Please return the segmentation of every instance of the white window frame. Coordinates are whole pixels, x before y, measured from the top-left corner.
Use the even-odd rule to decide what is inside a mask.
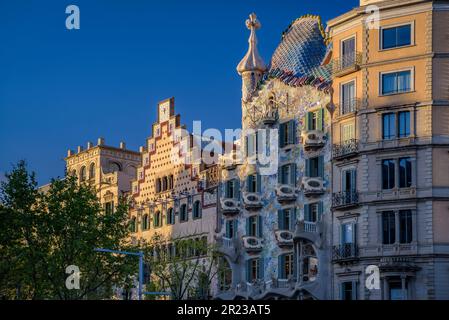
[[[411,21],[409,22],[405,22],[393,24],[389,24],[384,26],[380,26],[379,31],[379,51],[387,51],[394,50],[402,48],[406,48],[408,47],[415,46],[415,21]],[[405,26],[410,24],[411,28],[411,38],[410,45],[399,46],[397,47],[384,49],[383,46],[383,30],[388,29],[404,26]]]
[[[415,67],[409,67],[407,68],[398,69],[392,70],[379,72],[379,95],[380,97],[391,96],[395,95],[413,93],[415,90]],[[402,92],[398,92],[386,94],[383,94],[382,90],[383,86],[383,75],[401,72],[405,72],[403,71],[410,71],[411,83],[410,88],[411,86],[410,91]]]
[[[340,39],[339,46],[340,46],[339,51],[339,59],[342,59],[343,55],[343,45],[342,47],[343,42],[351,39],[354,38],[354,52],[356,55],[357,51],[357,33],[354,33],[349,36],[342,39]]]
[[[357,78],[353,78],[353,79],[346,81],[340,83],[339,86],[340,93],[339,97],[340,107],[342,106],[343,100],[343,86],[352,82],[354,82],[354,90],[355,96],[354,94],[354,99],[357,99]],[[340,109],[340,111],[339,115],[342,116],[347,115],[353,113],[351,112],[347,112],[349,113],[342,114]]]

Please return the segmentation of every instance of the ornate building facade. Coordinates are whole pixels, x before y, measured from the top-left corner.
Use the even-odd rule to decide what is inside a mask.
[[[253,13],[246,23],[250,33],[248,52],[236,69],[242,77],[242,120],[243,136],[241,140],[242,161],[225,165],[222,171],[221,211],[221,231],[218,238],[228,266],[228,277],[221,281],[219,299],[245,298],[258,299],[270,299],[329,298],[330,286],[328,251],[330,244],[327,234],[330,229],[331,189],[330,181],[331,177],[330,109],[332,112],[330,70],[327,64],[329,54],[323,29],[319,17],[309,16],[301,17],[292,23],[286,31],[267,68],[257,50],[256,30],[261,25]]]
[[[362,1],[359,7],[328,22],[328,29],[333,45],[334,100],[337,106],[332,125],[333,155],[333,201],[332,205],[333,245],[332,266],[334,299],[449,299],[449,174],[449,84],[447,80],[449,73],[449,3],[445,1],[391,1]],[[369,264],[380,267],[381,290],[368,290],[365,285],[366,277],[365,270]]]

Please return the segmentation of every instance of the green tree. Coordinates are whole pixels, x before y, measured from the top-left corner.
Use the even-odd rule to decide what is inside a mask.
[[[45,193],[37,191],[34,173],[29,174],[22,160],[6,177],[6,181],[1,186],[1,205],[0,210],[2,227],[0,234],[2,255],[0,265],[0,293],[7,298],[36,299],[96,299],[111,298],[113,287],[122,287],[137,271],[137,259],[131,257],[95,252],[93,248],[103,248],[132,250],[127,241],[129,233],[128,222],[128,208],[125,201],[121,201],[114,212],[106,214],[93,190],[87,184],[79,184],[75,177],[68,176],[61,180],[53,180]],[[66,267],[74,265],[80,269],[80,288],[69,290],[66,286]]]

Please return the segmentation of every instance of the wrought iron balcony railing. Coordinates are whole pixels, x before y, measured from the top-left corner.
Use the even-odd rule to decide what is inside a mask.
[[[359,202],[359,196],[358,192],[354,190],[355,191],[344,191],[336,193],[333,193],[332,200],[332,206],[337,209],[340,208],[345,208],[355,206],[357,206]]]
[[[359,145],[357,139],[350,139],[348,140],[347,140],[337,144],[333,144],[332,153],[333,160],[334,159],[339,159],[357,154]]]
[[[360,99],[356,98],[351,98],[353,99],[342,100],[338,105],[337,103],[338,114],[339,116],[343,116],[343,115],[355,112],[360,109],[361,101]]]
[[[359,70],[362,63],[362,53],[358,52],[352,52],[354,53],[347,54],[333,60],[333,72],[334,76],[339,77],[343,76],[352,72]]]
[[[344,261],[353,260],[358,258],[358,247],[356,244],[352,243],[345,243],[347,244],[336,245],[338,246],[333,246],[332,255],[332,259],[335,261]]]

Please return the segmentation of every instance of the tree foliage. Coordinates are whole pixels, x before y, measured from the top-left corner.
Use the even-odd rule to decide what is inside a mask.
[[[137,272],[137,258],[95,252],[94,248],[129,249],[127,242],[129,230],[127,222],[128,205],[122,200],[114,212],[106,214],[95,193],[89,185],[78,183],[75,177],[68,176],[61,180],[53,180],[48,190],[44,192],[38,191],[34,173],[28,172],[24,161],[20,161],[6,177],[6,181],[1,184],[0,191],[1,198],[0,207],[0,296],[7,299],[91,299],[110,298],[114,287],[122,286],[130,279],[129,275]],[[66,289],[66,280],[69,275],[65,272],[68,265],[74,265],[80,268],[80,289]]]

